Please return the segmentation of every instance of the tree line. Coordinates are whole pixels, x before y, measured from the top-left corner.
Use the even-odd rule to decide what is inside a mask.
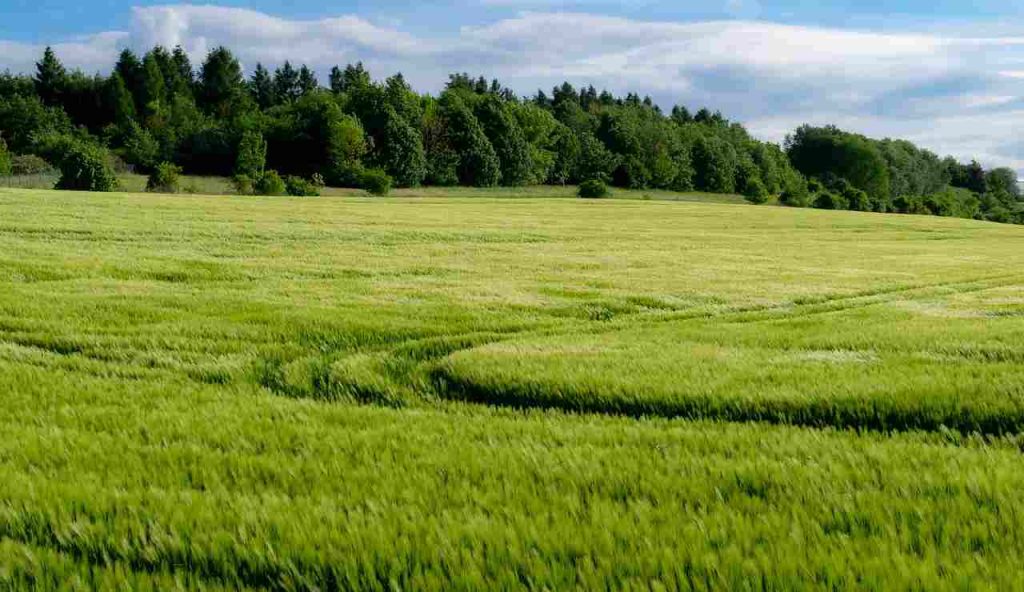
[[[800,127],[780,146],[754,139],[743,126],[705,108],[693,112],[680,104],[666,113],[649,98],[630,93],[623,97],[566,84],[522,98],[495,80],[454,73],[439,96],[417,93],[399,73],[379,82],[359,63],[332,68],[325,85],[308,66],[285,63],[271,71],[259,63],[248,78],[229,49],[219,46],[195,69],[181,46],[170,50],[157,46],[141,56],[125,48],[108,76],[67,70],[49,47],[32,75],[0,74],[0,174],[23,173],[51,166],[60,170],[59,188],[109,190],[117,182],[110,166],[123,163],[156,176],[162,188],[175,173],[233,176],[240,192],[309,194],[322,184],[386,191],[389,186],[573,184],[597,181],[628,188],[741,194],[756,204],[775,198],[787,205],[966,217],[1024,223],[1024,207],[1015,173],[1009,169],[984,170],[978,163],[943,159],[904,140],[875,140],[830,127]]]

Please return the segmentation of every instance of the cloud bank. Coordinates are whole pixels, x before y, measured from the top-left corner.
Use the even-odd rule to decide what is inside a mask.
[[[594,14],[563,12],[530,12],[438,37],[415,35],[353,15],[313,20],[289,20],[250,10],[215,6],[171,5],[133,8],[130,30],[50,42],[67,65],[90,71],[107,71],[123,46],[143,50],[155,44],[184,46],[198,63],[210,48],[226,44],[250,70],[259,61],[271,67],[287,59],[308,64],[324,75],[331,65],[361,60],[379,77],[400,71],[420,90],[438,91],[450,72],[463,71],[495,77],[524,95],[566,80],[619,92],[633,91],[650,95],[665,108],[678,103],[716,108],[766,139],[779,141],[799,123],[834,124],[875,136],[905,137],[942,154],[979,158],[988,166],[1011,166],[1024,173],[1024,145],[1015,132],[1024,128],[1024,36],[1008,34],[986,38],[968,30],[945,29],[941,33],[856,31],[745,20],[702,22],[647,22]],[[0,40],[0,68],[30,72],[43,47]]]

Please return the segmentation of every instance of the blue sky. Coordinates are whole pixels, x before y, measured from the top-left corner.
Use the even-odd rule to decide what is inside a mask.
[[[437,91],[452,70],[495,76],[524,95],[566,79],[619,92],[634,91],[650,95],[662,105],[711,106],[744,123],[758,136],[778,142],[799,123],[833,124],[876,136],[906,137],[942,154],[978,158],[988,165],[1024,168],[1024,45],[1024,0],[996,1],[913,0],[897,3],[880,0],[707,0],[700,2],[649,0],[424,0],[419,2],[390,0],[326,3],[309,0],[220,1],[210,6],[123,0],[0,0],[0,69],[29,72],[45,44],[53,45],[67,65],[90,71],[107,71],[120,48],[182,44],[198,63],[208,49],[221,43],[233,48],[247,69],[259,62],[273,66],[287,58],[325,72],[333,64],[361,60],[380,78],[400,70],[421,90]]]
[[[810,0],[749,0],[698,2],[655,0],[486,0],[439,1],[361,0],[333,3],[316,0],[264,0],[254,1],[224,0],[217,5],[251,9],[286,18],[312,19],[343,14],[358,14],[370,19],[403,23],[409,28],[425,32],[455,30],[466,24],[478,25],[494,19],[512,16],[524,10],[572,10],[647,20],[706,20],[728,18],[754,18],[792,24],[811,24],[846,27],[853,26],[891,27],[959,20],[993,20],[1022,16],[1024,3],[988,0],[913,0],[896,3],[884,0],[845,0],[825,2]],[[28,41],[108,30],[124,30],[130,26],[131,7],[164,5],[166,1],[98,0],[5,0],[1,9],[0,38]]]

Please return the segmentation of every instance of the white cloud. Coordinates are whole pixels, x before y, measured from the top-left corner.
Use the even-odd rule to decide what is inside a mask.
[[[133,8],[130,31],[105,33],[55,44],[55,49],[68,65],[89,71],[108,69],[123,45],[142,50],[156,44],[184,46],[198,62],[209,48],[223,44],[233,49],[248,69],[258,61],[273,67],[286,59],[308,64],[323,73],[332,65],[361,60],[378,76],[400,71],[419,89],[437,91],[453,70],[497,77],[523,94],[568,79],[575,83],[650,94],[666,107],[676,102],[722,109],[731,118],[747,122],[755,133],[778,141],[799,122],[836,123],[873,135],[909,137],[939,152],[965,156],[975,154],[991,165],[1012,163],[1024,169],[1024,157],[1013,134],[1024,120],[1018,98],[1024,94],[1024,36],[1011,30],[990,38],[969,30],[946,30],[931,33],[859,31],[788,25],[748,20],[701,22],[649,22],[572,12],[530,12],[438,37],[422,37],[353,15],[315,20],[289,20],[251,10],[213,6],[171,5]],[[42,47],[0,41],[0,67],[29,72]],[[758,4],[749,0],[736,3],[738,14],[749,14]],[[531,0],[539,8],[574,4],[559,0]]]
[[[126,32],[112,31],[52,43],[53,49],[68,67],[81,69],[87,72],[109,70],[113,60],[130,35]],[[43,46],[0,40],[0,69],[7,69],[13,72],[32,72],[43,51]]]

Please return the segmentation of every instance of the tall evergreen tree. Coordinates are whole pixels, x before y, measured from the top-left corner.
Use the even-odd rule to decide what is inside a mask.
[[[329,86],[331,91],[337,94],[344,92],[344,75],[341,69],[336,65],[331,68],[329,75]]]
[[[152,113],[160,110],[162,104],[166,103],[167,91],[164,75],[158,57],[151,51],[143,58],[143,75],[142,102],[140,106],[144,113]]]
[[[372,81],[369,73],[364,67],[361,61],[354,64],[348,64],[342,74],[341,79],[341,83],[339,86],[340,92],[349,92],[354,89],[363,88],[371,85]]]
[[[190,59],[181,45],[177,45],[172,52],[171,60],[177,75],[174,77],[175,85],[173,91],[178,94],[192,94],[195,83],[195,76]]]
[[[276,69],[273,77],[274,93],[277,101],[282,103],[294,101],[301,96],[299,84],[299,74],[293,67],[287,59],[283,65]]]
[[[191,96],[190,86],[191,80],[186,80],[181,73],[173,55],[165,47],[158,45],[147,53],[143,60],[144,66],[147,59],[154,60],[161,73],[165,87],[164,102],[169,104],[175,94],[187,92]]]
[[[200,106],[207,112],[220,117],[227,117],[233,114],[238,102],[244,95],[245,86],[240,65],[231,52],[226,48],[222,46],[211,51],[201,67],[198,86],[198,97]]]
[[[120,76],[125,86],[131,95],[137,112],[143,112],[145,105],[145,95],[144,91],[145,83],[145,79],[144,70],[141,62],[138,58],[131,50],[126,48],[121,53],[114,69]]]
[[[42,58],[36,65],[36,74],[34,78],[34,85],[37,94],[44,104],[52,106],[60,104],[67,84],[67,73],[63,65],[49,46],[45,50]]]
[[[249,83],[249,91],[254,101],[259,108],[264,110],[269,108],[276,104],[274,93],[274,86],[273,81],[269,72],[261,63],[257,64]]]
[[[133,98],[127,88],[121,75],[116,71],[106,80],[104,92],[104,102],[108,114],[109,120],[122,127],[131,122],[137,115]]]
[[[296,84],[299,96],[304,96],[313,92],[319,87],[319,83],[313,71],[305,65],[302,65],[299,70]]]

